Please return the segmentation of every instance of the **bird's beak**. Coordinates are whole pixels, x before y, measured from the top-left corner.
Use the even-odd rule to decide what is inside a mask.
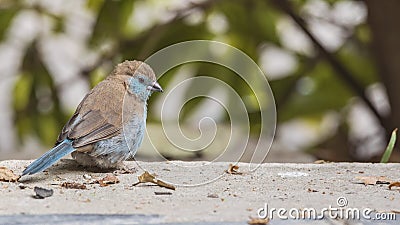
[[[160,85],[161,84],[159,84],[156,82],[154,82],[153,85],[149,86],[148,87],[149,90],[157,92],[163,92],[163,90]]]

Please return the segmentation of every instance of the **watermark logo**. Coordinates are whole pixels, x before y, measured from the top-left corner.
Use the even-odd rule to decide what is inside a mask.
[[[344,207],[348,205],[348,202],[347,198],[343,197],[338,197],[336,202],[338,207]]]
[[[355,220],[396,220],[396,213],[384,212],[380,213],[373,210],[369,208],[356,208],[348,207],[348,201],[346,197],[338,197],[336,201],[337,206],[330,205],[326,207],[320,209],[312,208],[304,208],[300,209],[296,208],[292,208],[288,209],[284,208],[277,208],[269,207],[267,203],[265,203],[264,207],[258,209],[257,214],[259,218],[266,219],[266,218],[273,219],[280,219],[285,220],[289,219],[298,220],[313,220],[332,219]]]

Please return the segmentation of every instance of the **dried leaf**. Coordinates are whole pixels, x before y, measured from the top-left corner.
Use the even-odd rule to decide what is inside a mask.
[[[168,189],[175,190],[175,186],[174,186],[171,184],[169,184],[156,178],[155,175],[150,174],[148,171],[145,171],[142,175],[138,176],[138,180],[140,180],[136,183],[132,185],[135,186],[141,183],[152,183],[158,185],[158,186],[168,188]]]
[[[250,218],[250,220],[248,222],[249,225],[265,225],[269,223],[269,218],[261,219],[263,218]]]
[[[0,181],[11,182],[15,182],[19,180],[20,176],[15,175],[12,170],[9,169],[5,167],[0,167]]]
[[[35,186],[34,188],[34,192],[37,194],[33,197],[35,198],[40,199],[42,199],[52,196],[54,192],[53,191],[52,189],[47,189]]]
[[[61,184],[61,187],[64,187],[68,189],[86,189],[86,185],[74,182],[65,182]]]
[[[155,179],[155,176],[151,174],[147,171],[146,170],[143,174],[138,177],[139,182],[141,183],[152,182],[152,184]]]
[[[95,181],[99,183],[101,187],[104,187],[109,185],[110,184],[114,184],[119,183],[119,179],[114,175],[109,174],[107,175],[103,178],[99,180]]]
[[[391,183],[390,183],[389,188],[391,191],[392,187],[400,187],[400,182],[393,182]]]
[[[168,189],[175,190],[175,186],[174,186],[171,184],[165,183],[164,181],[156,179],[155,181],[158,186],[167,188]]]
[[[384,176],[370,176],[368,177],[356,177],[356,179],[360,180],[362,184],[368,185],[383,184],[389,184],[393,181],[388,178]]]
[[[229,167],[227,171],[226,172],[230,174],[238,175],[242,175],[243,174],[242,172],[238,172],[239,166],[237,165],[229,164]]]

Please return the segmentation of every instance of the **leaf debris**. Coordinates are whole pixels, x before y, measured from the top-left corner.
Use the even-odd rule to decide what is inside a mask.
[[[175,190],[175,186],[174,186],[156,178],[155,175],[150,174],[148,171],[145,171],[142,175],[138,176],[138,182],[133,184],[132,186],[135,186],[141,183],[152,183],[157,185],[161,187],[164,187],[168,189]]]
[[[243,173],[238,171],[239,167],[238,165],[229,164],[229,166],[228,170],[226,170],[227,173],[237,175],[242,175]]]
[[[364,177],[357,177],[355,178],[361,181],[361,184],[368,185],[385,184],[389,184],[394,182],[385,176],[366,176]]]
[[[119,183],[119,180],[115,175],[109,174],[107,175],[103,178],[95,181],[97,182],[95,183],[99,183],[101,187],[104,187],[109,185],[110,184],[114,184]]]
[[[388,186],[391,191],[392,187],[400,187],[400,182],[392,182],[392,184],[391,182],[389,186]]]
[[[62,187],[69,189],[87,189],[86,185],[84,184],[82,184],[74,182],[65,182],[61,184],[61,188]]]
[[[0,167],[0,181],[10,182],[14,182],[18,181],[21,176],[15,175],[13,171],[5,167]]]

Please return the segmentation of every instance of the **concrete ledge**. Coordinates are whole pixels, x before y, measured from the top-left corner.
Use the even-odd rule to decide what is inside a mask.
[[[148,223],[205,222],[246,222],[248,218],[257,216],[257,210],[267,203],[269,208],[301,209],[313,207],[317,210],[331,206],[337,207],[337,199],[344,196],[348,202],[346,207],[357,208],[370,208],[377,212],[385,212],[400,211],[400,194],[399,189],[388,190],[388,184],[367,185],[359,184],[357,177],[384,176],[394,181],[400,181],[400,164],[338,163],[316,164],[281,164],[273,163],[263,164],[253,172],[249,171],[249,164],[239,163],[239,170],[245,173],[241,175],[228,174],[223,171],[229,167],[229,163],[221,162],[212,163],[204,162],[127,162],[128,167],[138,167],[138,172],[131,174],[118,174],[120,183],[102,187],[98,184],[87,184],[87,190],[69,189],[59,186],[64,182],[90,183],[84,177],[84,173],[96,179],[106,176],[105,172],[88,171],[71,160],[63,160],[46,172],[26,177],[19,181],[27,188],[21,189],[18,183],[0,182],[0,215],[12,215],[31,214],[35,215],[62,214],[104,214],[149,215]],[[137,180],[137,176],[143,173],[143,169],[156,174],[159,179],[179,184],[175,191],[156,186],[143,184],[132,186]],[[10,161],[0,161],[0,166],[4,166],[19,174],[31,161]],[[34,186],[54,189],[54,195],[44,199],[36,199],[32,197]],[[185,186],[213,180],[219,178],[214,181],[203,185]],[[163,195],[154,194],[161,191]]]

